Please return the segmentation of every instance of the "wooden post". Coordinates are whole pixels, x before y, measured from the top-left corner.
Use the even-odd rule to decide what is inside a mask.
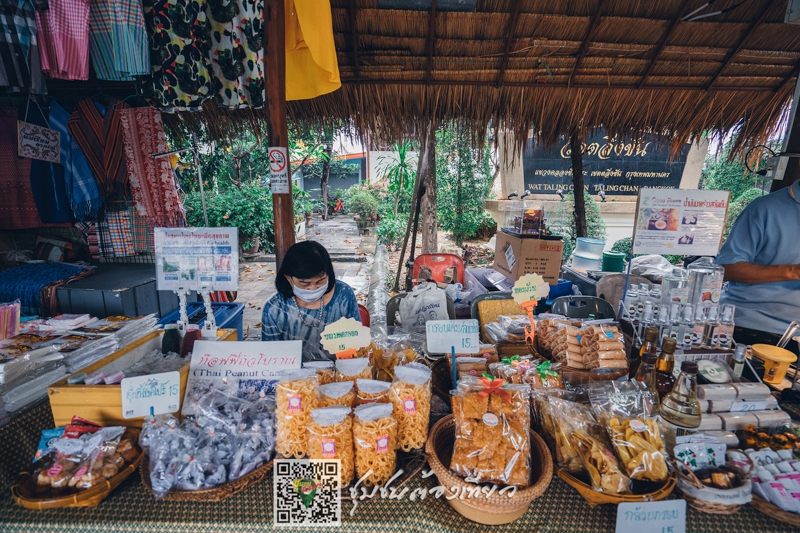
[[[323,207],[322,214],[323,220],[328,220],[328,190],[330,171],[330,166],[332,155],[332,141],[328,141],[326,140],[324,144],[324,151],[326,156],[323,162],[323,166],[320,179],[320,199]]]
[[[438,253],[438,247],[437,197],[436,192],[436,158],[435,149],[436,145],[435,126],[431,123],[425,142],[421,149],[420,155],[422,159],[424,150],[426,159],[421,170],[423,174],[423,185],[425,189],[425,193],[422,198],[422,253]]]
[[[266,92],[268,107],[268,131],[270,147],[283,147],[288,151],[288,142],[286,100],[285,21],[285,11],[284,0],[264,0],[264,36],[265,48],[264,52],[266,87]],[[273,194],[273,208],[276,260],[277,268],[280,268],[285,253],[295,242],[293,201],[291,191],[291,174],[288,193]]]
[[[587,231],[585,205],[584,190],[584,184],[581,149],[581,141],[576,133],[573,133],[570,138],[574,197],[574,215],[575,221],[576,237],[587,237]]]

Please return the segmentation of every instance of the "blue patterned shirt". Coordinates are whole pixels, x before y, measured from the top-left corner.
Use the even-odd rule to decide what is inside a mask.
[[[337,280],[331,300],[321,309],[310,309],[299,307],[293,298],[287,298],[278,293],[265,303],[262,315],[262,341],[303,340],[303,361],[334,358],[320,346],[320,336],[325,326],[343,318],[353,318],[361,322],[357,301],[353,289],[344,282]]]

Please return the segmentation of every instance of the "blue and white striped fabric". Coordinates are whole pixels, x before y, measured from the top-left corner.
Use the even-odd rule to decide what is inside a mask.
[[[150,74],[150,59],[149,46],[141,0],[91,0],[90,11],[90,54],[98,79],[121,81],[132,81],[134,76]]]
[[[361,322],[357,301],[353,289],[345,283],[337,280],[333,296],[328,304],[322,309],[308,309],[299,307],[293,298],[286,298],[279,293],[265,303],[262,315],[262,341],[303,340],[303,361],[326,359],[334,358],[320,346],[320,336],[325,326],[343,318],[353,318]]]

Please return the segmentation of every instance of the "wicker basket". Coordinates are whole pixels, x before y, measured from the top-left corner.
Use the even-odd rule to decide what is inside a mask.
[[[572,475],[564,469],[559,468],[557,472],[558,477],[577,490],[582,497],[586,500],[590,507],[594,507],[603,504],[617,504],[627,502],[642,502],[663,500],[671,494],[676,486],[676,479],[674,475],[670,475],[666,482],[659,488],[652,492],[644,494],[624,495],[613,495],[596,491],[591,486]]]
[[[743,485],[732,489],[718,489],[704,485],[691,470],[683,468],[672,458],[673,467],[678,477],[677,491],[686,500],[688,505],[697,510],[705,513],[727,515],[734,514],[744,505],[750,502],[752,487],[749,474],[731,464],[726,464],[726,468],[736,473],[743,481]],[[738,500],[742,503],[724,503],[732,499]],[[748,456],[744,454],[750,462],[751,471],[754,467]]]
[[[522,516],[532,501],[541,496],[549,486],[553,473],[552,460],[549,450],[539,435],[530,430],[530,439],[532,455],[531,465],[532,469],[531,483],[529,487],[517,490],[512,497],[494,492],[487,498],[454,498],[447,500],[460,514],[473,521],[485,524],[499,524],[508,523]],[[450,471],[449,466],[455,442],[455,419],[451,414],[435,424],[431,431],[426,447],[428,462],[449,497],[453,494],[451,488],[461,491],[476,487]]]
[[[782,509],[778,506],[767,501],[761,498],[757,495],[753,493],[750,505],[759,511],[777,520],[798,528],[800,528],[800,514],[789,512]]]
[[[11,487],[12,498],[19,505],[28,509],[41,510],[71,507],[95,507],[115,488],[120,484],[136,470],[142,460],[143,452],[140,451],[139,455],[125,468],[112,478],[90,488],[73,494],[58,497],[38,498],[27,493],[25,486],[32,474],[28,472],[22,472],[15,483]],[[138,443],[138,437],[140,430],[135,428],[127,428],[124,437],[129,438],[131,442]]]
[[[431,367],[432,374],[431,378],[432,382],[432,391],[449,406],[451,405],[450,392],[452,389],[452,376],[449,365],[444,357],[436,361]]]
[[[161,501],[215,502],[220,502],[232,496],[261,481],[267,474],[273,466],[273,460],[237,479],[212,488],[192,491],[178,490],[171,490],[163,497]],[[150,480],[149,463],[148,457],[145,456],[140,465],[140,475],[142,482],[150,492],[154,494]]]

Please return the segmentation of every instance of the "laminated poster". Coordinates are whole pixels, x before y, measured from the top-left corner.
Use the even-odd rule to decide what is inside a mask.
[[[633,241],[633,254],[656,254],[716,256],[722,243],[722,238],[729,201],[730,191],[717,191],[673,189],[641,189],[637,203]]]
[[[236,291],[238,287],[238,228],[233,227],[229,228],[219,227],[215,228],[154,228],[156,262],[157,290],[195,290]]]

